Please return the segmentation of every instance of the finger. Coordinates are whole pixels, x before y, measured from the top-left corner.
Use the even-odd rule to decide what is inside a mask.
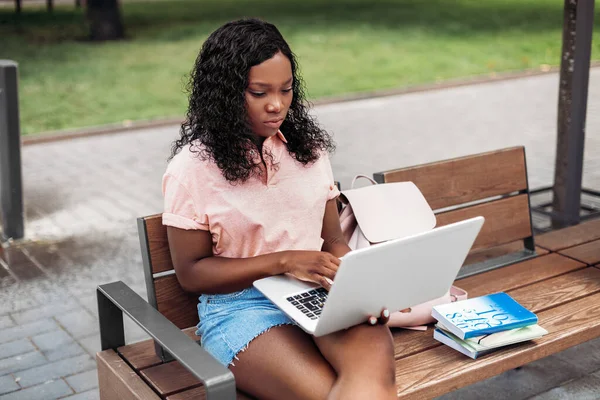
[[[341,264],[341,260],[338,258],[332,255],[330,255],[330,261],[337,266],[339,266]]]
[[[388,323],[390,318],[390,313],[388,309],[386,308],[382,310],[380,318],[378,320],[379,324],[380,324],[384,325]]]
[[[331,289],[331,284],[325,277],[321,275],[317,275],[316,278],[316,282],[318,283],[324,288],[328,291]]]
[[[332,269],[327,267],[328,266],[323,266],[323,267],[319,269],[318,274],[328,278],[332,280],[335,278],[336,272],[336,271]]]
[[[328,264],[327,263],[327,267],[331,269],[336,272],[337,272],[338,268],[339,270],[339,265],[332,262]]]

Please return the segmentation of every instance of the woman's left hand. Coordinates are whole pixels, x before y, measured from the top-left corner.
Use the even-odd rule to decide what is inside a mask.
[[[368,324],[373,326],[379,323],[379,324],[384,325],[388,323],[390,316],[389,310],[386,308],[384,309],[383,309],[379,317],[371,316],[368,319]]]
[[[373,316],[369,317],[368,322],[369,324],[374,326],[378,323],[383,325],[388,323],[390,318],[390,314],[388,309],[386,308],[384,309],[383,309],[381,314],[379,318],[377,318]],[[412,311],[410,307],[405,309],[399,311],[403,313],[404,313]]]

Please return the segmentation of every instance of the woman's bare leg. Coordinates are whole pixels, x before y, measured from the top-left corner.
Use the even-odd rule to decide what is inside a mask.
[[[329,363],[324,358],[310,336],[297,327],[292,325],[275,327],[254,339],[245,351],[238,353],[238,358],[230,368],[235,377],[238,388],[260,399],[327,399],[336,378],[336,374]]]
[[[365,324],[314,339],[322,354],[336,371],[338,377],[330,394],[330,399],[397,399],[397,391],[395,381],[395,366],[393,341],[390,331],[385,325],[369,326]]]

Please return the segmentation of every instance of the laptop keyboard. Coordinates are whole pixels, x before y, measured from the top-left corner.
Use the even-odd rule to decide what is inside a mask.
[[[286,298],[288,302],[289,302],[297,308],[308,317],[313,320],[318,319],[321,314],[324,304],[327,298],[328,292],[323,288],[314,288]]]

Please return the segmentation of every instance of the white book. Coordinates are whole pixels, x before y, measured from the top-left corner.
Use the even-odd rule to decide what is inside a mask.
[[[474,359],[481,355],[486,354],[497,348],[535,339],[539,338],[548,333],[545,329],[536,324],[524,327],[482,336],[475,337],[463,340],[454,335],[444,326],[438,323],[434,332],[434,339],[435,339]]]
[[[473,359],[476,359],[478,356],[486,354],[494,350],[479,351],[473,350],[470,346],[466,346],[462,345],[449,336],[452,334],[436,328],[434,331],[433,338],[438,341],[464,354]]]

